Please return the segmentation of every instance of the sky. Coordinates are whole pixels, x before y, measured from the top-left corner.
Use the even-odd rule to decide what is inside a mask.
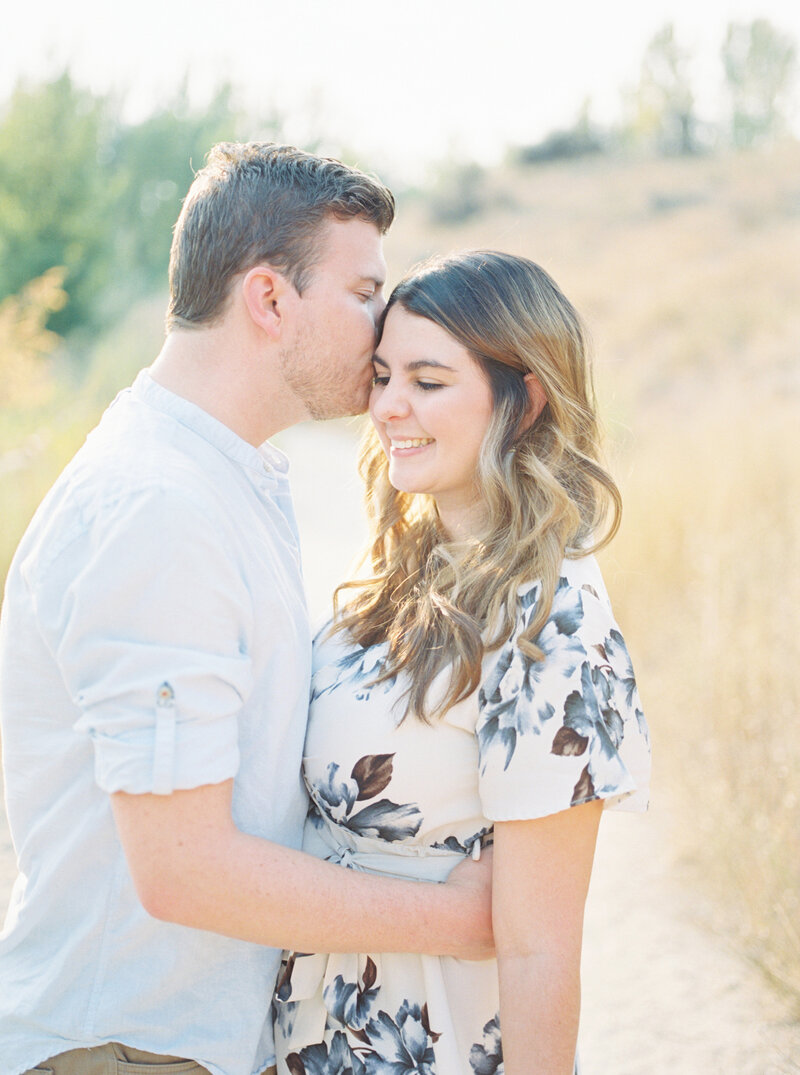
[[[201,106],[222,82],[230,81],[247,113],[263,116],[274,110],[284,117],[288,138],[301,144],[322,128],[334,146],[345,146],[358,155],[359,163],[409,176],[443,160],[460,157],[493,162],[511,145],[535,142],[555,128],[571,125],[588,99],[592,118],[606,125],[620,118],[621,92],[636,85],[645,45],[666,22],[673,22],[679,42],[693,55],[692,72],[699,114],[712,118],[719,112],[720,48],[728,22],[766,18],[800,43],[800,1],[787,0],[550,0],[400,0],[392,4],[359,0],[201,0],[137,0],[136,4],[114,5],[105,0],[18,0],[4,16],[0,50],[0,102],[7,100],[19,78],[35,82],[69,69],[76,81],[97,93],[114,92],[122,98],[126,116],[134,122],[168,100],[186,76],[191,100]]]

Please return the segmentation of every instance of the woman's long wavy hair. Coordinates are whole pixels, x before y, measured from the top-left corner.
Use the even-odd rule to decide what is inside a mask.
[[[472,693],[479,684],[484,653],[503,644],[515,629],[518,587],[538,579],[542,591],[533,615],[518,641],[523,652],[536,661],[544,658],[535,641],[549,615],[563,558],[583,556],[608,544],[620,525],[621,497],[613,480],[598,462],[598,429],[586,335],[580,317],[547,273],[530,260],[494,251],[474,251],[437,258],[416,268],[393,290],[380,329],[395,306],[436,323],[464,347],[484,371],[493,394],[493,414],[483,442],[476,477],[476,492],[485,508],[482,532],[458,543],[443,532],[432,496],[400,492],[389,483],[387,458],[372,427],[361,448],[360,473],[364,479],[371,540],[363,560],[371,569],[371,577],[344,582],[336,591],[333,631],[345,631],[364,648],[388,640],[388,656],[376,684],[404,673],[406,710],[429,722]],[[547,398],[541,413],[532,423],[525,374],[534,374]],[[449,682],[444,690],[428,691],[435,677],[449,669]]]

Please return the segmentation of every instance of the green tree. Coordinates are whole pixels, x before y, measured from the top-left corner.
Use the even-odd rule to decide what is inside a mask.
[[[59,332],[93,320],[97,296],[103,285],[111,242],[111,211],[115,196],[115,177],[109,165],[110,116],[108,102],[76,87],[66,72],[57,79],[32,88],[17,86],[0,121],[0,298],[19,292],[30,281],[58,265],[65,269],[64,286],[70,301],[50,319],[50,326]]]
[[[797,53],[793,38],[777,29],[766,19],[757,19],[747,24],[730,23],[721,52],[730,107],[730,133],[733,144],[741,149],[752,146],[779,134],[784,127],[787,107],[796,70]]]
[[[165,285],[172,227],[192,178],[213,142],[237,137],[238,116],[232,106],[230,86],[221,86],[205,109],[190,109],[185,84],[168,105],[136,125],[121,122],[118,104],[77,87],[66,72],[55,80],[31,87],[18,85],[0,118],[0,299],[20,292],[26,284],[56,266],[63,266],[67,305],[51,313],[47,326],[62,335],[80,327],[97,328],[120,314],[136,298]]]
[[[115,153],[115,164],[120,177],[121,188],[116,199],[115,259],[119,266],[118,288],[142,294],[165,285],[172,231],[183,198],[211,146],[218,141],[236,139],[240,121],[231,101],[232,91],[229,85],[220,86],[209,104],[201,110],[190,108],[185,83],[170,103],[140,123],[120,129]]]

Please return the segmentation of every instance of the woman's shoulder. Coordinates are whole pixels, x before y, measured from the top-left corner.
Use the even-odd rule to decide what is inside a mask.
[[[607,616],[613,616],[611,604],[599,565],[594,555],[587,555],[576,558],[564,558],[559,569],[559,575],[551,614],[564,605],[580,603],[581,607],[594,605]],[[521,626],[530,619],[533,610],[538,603],[541,592],[541,580],[532,579],[519,586],[517,590],[518,608],[518,617],[522,622]]]

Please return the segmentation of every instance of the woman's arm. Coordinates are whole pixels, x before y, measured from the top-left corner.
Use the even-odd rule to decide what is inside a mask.
[[[584,909],[602,806],[597,800],[536,820],[495,822],[493,906],[493,922],[500,982],[500,1019],[505,1075],[573,1075],[580,1005],[580,963]]]

